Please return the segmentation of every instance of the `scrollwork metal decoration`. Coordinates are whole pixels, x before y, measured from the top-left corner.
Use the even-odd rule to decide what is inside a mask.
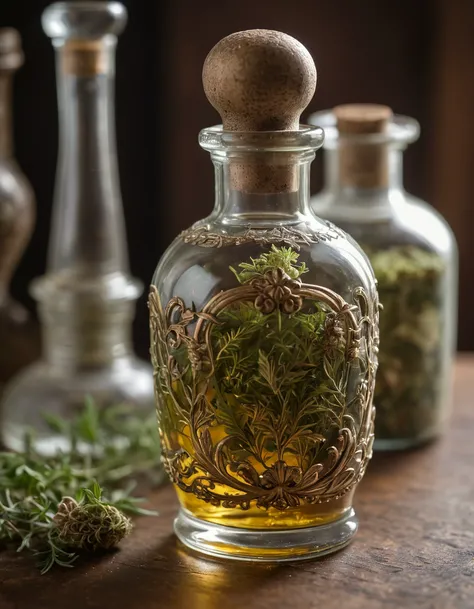
[[[185,243],[208,248],[214,248],[251,243],[266,245],[273,243],[280,243],[289,246],[298,251],[302,245],[309,245],[321,242],[334,240],[340,238],[345,238],[347,234],[330,222],[325,222],[325,226],[315,229],[305,224],[301,230],[295,227],[275,227],[271,229],[261,229],[248,227],[241,235],[235,235],[210,231],[206,226],[196,226],[181,232],[178,238]]]
[[[179,489],[215,506],[247,509],[253,504],[261,508],[283,510],[307,503],[323,503],[339,498],[353,488],[363,475],[372,453],[374,413],[372,402],[377,361],[378,331],[378,305],[375,297],[358,288],[354,291],[352,305],[328,288],[303,283],[300,279],[291,279],[282,268],[274,268],[260,278],[217,294],[199,312],[188,308],[181,298],[172,298],[163,310],[156,287],[151,287],[149,300],[153,362],[164,462],[171,479]],[[271,402],[248,404],[243,396],[238,406],[241,421],[232,421],[238,412],[221,410],[216,401],[216,392],[225,391],[215,381],[222,357],[217,352],[215,334],[224,331],[226,314],[248,306],[264,318],[274,315],[291,318],[305,307],[312,307],[319,311],[322,324],[314,334],[323,346],[320,367],[324,367],[321,399],[336,405],[325,420],[330,421],[321,428],[311,421],[322,421],[317,400],[302,400],[297,412],[288,416],[289,401],[278,396],[279,380],[275,371],[278,364],[260,353],[259,360],[263,375],[281,403],[278,407],[268,406]],[[305,379],[306,368],[317,364],[299,361],[286,374]],[[250,430],[246,438],[243,433],[244,426]],[[181,433],[184,442],[176,442]],[[340,402],[331,398],[336,393]]]

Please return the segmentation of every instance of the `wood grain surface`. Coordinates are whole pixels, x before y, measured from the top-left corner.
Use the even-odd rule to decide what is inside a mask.
[[[346,609],[474,609],[474,356],[465,356],[458,360],[456,369],[453,416],[443,439],[421,449],[403,454],[376,454],[356,496],[356,507],[360,520],[360,530],[352,545],[336,554],[316,561],[266,566],[247,563],[205,559],[184,549],[172,534],[172,522],[177,506],[173,491],[168,485],[153,495],[153,503],[160,511],[160,517],[138,520],[135,531],[117,552],[81,564],[70,570],[57,570],[41,577],[27,558],[8,552],[0,554],[0,609],[232,609],[237,608]]]

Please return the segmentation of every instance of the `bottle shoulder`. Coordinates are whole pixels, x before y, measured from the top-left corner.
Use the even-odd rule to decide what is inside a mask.
[[[246,272],[267,257],[276,268],[280,264],[285,271],[285,263],[278,263],[279,258],[289,256],[296,267],[305,269],[301,280],[308,284],[322,286],[335,292],[347,300],[351,300],[354,290],[361,288],[371,295],[375,289],[374,276],[367,258],[355,242],[340,229],[328,222],[308,216],[304,221],[293,225],[267,226],[239,226],[225,227],[203,222],[197,223],[177,237],[162,257],[153,278],[152,283],[157,289],[163,304],[176,297],[185,299],[187,306],[202,307],[218,292],[235,288],[246,279]]]
[[[440,213],[429,203],[402,190],[397,189],[392,192],[370,197],[352,197],[339,198],[334,193],[324,192],[311,198],[311,206],[314,213],[335,222],[363,246],[367,245],[379,248],[387,248],[400,245],[412,245],[447,256],[456,254],[456,243],[454,235],[448,223]]]

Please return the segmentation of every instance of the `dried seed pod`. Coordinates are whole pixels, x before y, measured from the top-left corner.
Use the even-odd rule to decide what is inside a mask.
[[[89,551],[96,551],[100,549],[110,549],[118,545],[121,540],[131,532],[132,524],[129,518],[113,506],[98,502],[79,503],[71,497],[65,497],[59,505],[54,519],[60,540],[71,548],[77,548]]]

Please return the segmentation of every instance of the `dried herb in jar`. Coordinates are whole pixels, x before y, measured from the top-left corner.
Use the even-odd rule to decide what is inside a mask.
[[[370,259],[377,279],[379,296],[383,309],[380,319],[380,339],[379,362],[374,398],[376,409],[376,440],[392,439],[409,442],[432,433],[439,423],[443,398],[439,384],[443,353],[441,346],[443,329],[441,284],[445,269],[444,261],[438,255],[413,246],[399,246],[381,251],[375,251],[369,247],[363,247]]]

